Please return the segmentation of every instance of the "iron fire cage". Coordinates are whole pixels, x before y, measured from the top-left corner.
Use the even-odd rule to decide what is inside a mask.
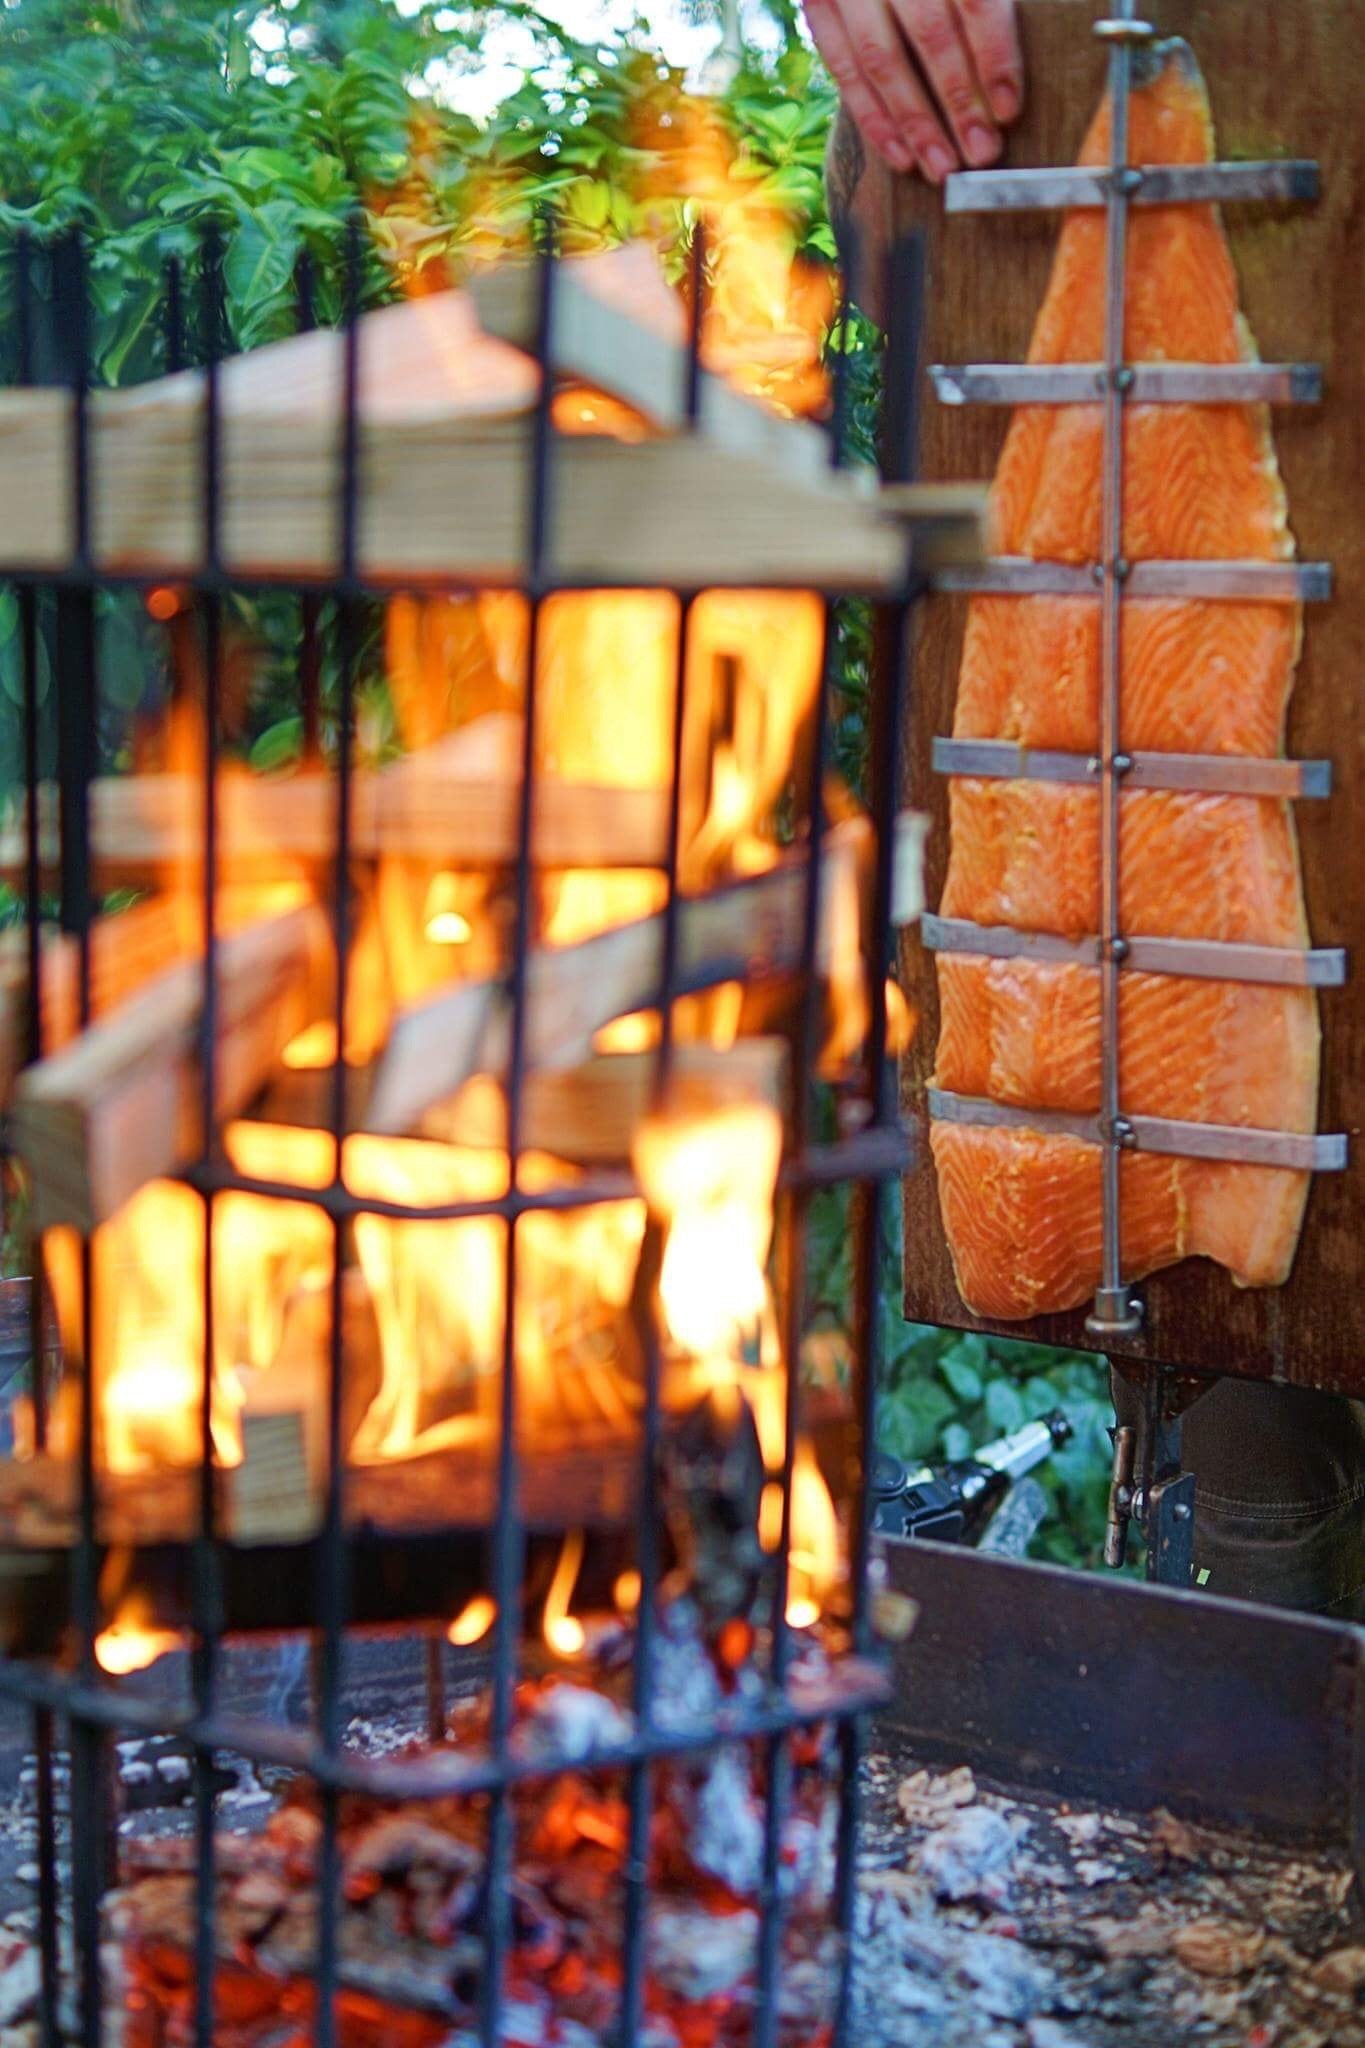
[[[58,2043],[59,1871],[53,1760],[59,1722],[71,1757],[71,1910],[82,2043],[99,2048],[103,2029],[100,1953],[102,1875],[113,1851],[101,1762],[113,1733],[177,1733],[192,1747],[195,1833],[195,2043],[214,2040],[215,1749],[298,1770],[317,1787],[321,1816],[315,2039],[326,2048],[337,2040],[340,1796],[348,1790],[407,1800],[466,1792],[488,1797],[480,2036],[488,2048],[504,2039],[504,1974],[510,1943],[511,1790],[521,1779],[553,1776],[569,1759],[528,1761],[509,1750],[518,1664],[518,1615],[524,1536],[519,1520],[515,1320],[519,1218],[544,1207],[581,1207],[634,1191],[629,1177],[594,1172],[571,1188],[539,1193],[520,1185],[536,780],[535,701],[539,609],[558,588],[549,557],[556,257],[552,222],[541,221],[536,352],[541,377],[531,428],[525,574],[515,585],[529,602],[508,995],[512,1014],[507,1072],[509,1191],[499,1199],[420,1208],[356,1198],[342,1181],[346,1063],[334,1059],[329,1109],[335,1161],[329,1186],[308,1190],[235,1172],[219,1145],[216,1118],[218,767],[224,668],[223,617],[229,591],[282,587],[298,601],[297,675],[305,731],[317,732],[325,624],[336,681],[335,840],[329,902],[337,965],[334,1016],[339,1055],[351,943],[352,749],[362,604],[393,591],[361,573],[356,542],[364,487],[359,396],[362,231],[357,219],[346,230],[341,297],[344,338],[335,499],[336,567],[326,576],[236,577],[221,559],[223,438],[218,369],[226,326],[220,245],[209,230],[192,265],[170,259],[164,273],[164,366],[173,372],[195,357],[204,370],[199,453],[203,557],[185,587],[198,622],[207,713],[201,813],[205,950],[198,1041],[203,1153],[178,1176],[203,1197],[205,1350],[191,1578],[190,1710],[179,1715],[105,1685],[96,1666],[99,1560],[92,1245],[83,1239],[83,1357],[79,1391],[79,1518],[71,1571],[76,1667],[0,1657],[0,1693],[31,1708],[36,1759],[43,2048]],[[490,1590],[496,1602],[488,1751],[382,1760],[342,1747],[348,1573],[342,1409],[345,1369],[341,1307],[343,1232],[358,1212],[436,1220],[484,1214],[506,1223],[496,1519],[490,1534]],[[839,1813],[834,1912],[843,1937],[833,2039],[848,2042],[861,1717],[881,1694],[871,1666],[859,1687],[824,1699],[791,1694],[786,1600],[808,1202],[816,1188],[847,1184],[854,1206],[856,1424],[862,1468],[874,1433],[882,1193],[909,1160],[898,1118],[883,991],[890,967],[894,819],[910,615],[922,587],[907,538],[903,583],[875,604],[869,790],[876,849],[863,1126],[830,1142],[818,1142],[810,1082],[819,1041],[817,950],[827,733],[840,606],[858,593],[826,587],[822,655],[804,811],[809,838],[789,1142],[778,1185],[786,1291],[787,1423],[781,1538],[774,1574],[770,1667],[764,1695],[682,1735],[657,1724],[652,1689],[660,1558],[656,1464],[661,1428],[657,1331],[645,1343],[632,1734],[591,1761],[626,1774],[628,1809],[619,2044],[639,2041],[644,2007],[651,1777],[654,1762],[724,1741],[760,1741],[767,1773],[754,2042],[768,2048],[778,2040],[781,1949],[779,1862],[793,1732],[832,1717],[838,1724]],[[222,1711],[219,1682],[225,1616],[210,1417],[214,1202],[227,1190],[310,1203],[333,1228],[325,1479],[318,1557],[316,1718],[307,1733]],[[96,764],[97,594],[148,588],[161,578],[101,569],[92,550],[90,297],[87,257],[76,237],[46,245],[21,237],[14,248],[14,353],[20,384],[34,382],[37,294],[45,284],[70,402],[71,560],[47,572],[0,562],[0,578],[16,591],[23,684],[27,949],[30,995],[26,1059],[43,1055],[40,634],[54,636],[61,925],[78,940],[80,1025],[91,1020],[92,859],[89,794]],[[911,475],[923,269],[918,244],[907,239],[890,256],[882,466],[894,480]],[[698,589],[672,585],[678,604],[655,1099],[667,1089],[673,1053],[672,1004],[688,990],[679,951],[680,762],[688,620]],[[868,1494],[860,1485],[850,1510],[854,1650],[870,1651]],[[697,423],[705,250],[700,228],[692,239],[686,417]],[[846,353],[834,349],[830,462],[843,461]],[[32,1359],[44,1357],[43,1296],[36,1255],[31,1285]],[[305,267],[298,280],[299,328],[313,326],[313,277]],[[31,1372],[37,1444],[49,1429],[42,1372]],[[452,594],[488,585],[437,575],[422,592]]]

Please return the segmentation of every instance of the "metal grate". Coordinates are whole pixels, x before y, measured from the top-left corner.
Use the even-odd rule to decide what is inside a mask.
[[[310,1203],[330,1220],[333,1234],[324,1507],[316,1554],[317,1722],[306,1734],[226,1712],[221,1703],[225,1557],[214,1487],[210,1373],[204,1371],[192,1578],[192,1708],[179,1715],[106,1685],[96,1665],[100,1572],[92,1252],[83,1242],[84,1359],[79,1412],[79,1529],[71,1560],[76,1665],[0,1658],[0,1692],[31,1707],[37,1756],[43,2042],[57,2043],[59,1890],[52,1756],[59,1726],[72,1752],[72,1913],[82,2042],[101,2043],[101,1893],[118,1860],[104,1794],[108,1744],[114,1733],[177,1732],[193,1748],[196,1860],[195,2041],[215,2039],[215,1749],[304,1772],[317,1787],[322,1819],[315,2038],[326,2048],[337,2038],[340,1798],[346,1791],[413,1800],[476,1792],[488,1798],[480,2037],[489,2048],[504,2038],[514,1785],[582,1759],[518,1756],[511,1747],[525,1533],[518,1512],[517,1222],[540,1207],[582,1207],[632,1190],[621,1174],[592,1173],[572,1188],[541,1192],[521,1184],[528,952],[532,937],[537,637],[543,603],[556,588],[550,527],[557,440],[551,416],[557,263],[548,221],[539,255],[538,396],[531,435],[524,592],[530,606],[508,989],[512,1017],[506,1075],[512,1179],[503,1197],[420,1208],[356,1197],[341,1178],[341,1144],[347,1128],[343,1021],[351,948],[352,749],[364,605],[381,592],[358,568],[357,539],[364,501],[359,385],[362,240],[350,227],[343,264],[344,358],[335,479],[335,568],[325,576],[275,578],[298,605],[297,684],[304,731],[316,742],[325,627],[337,682],[334,837],[329,900],[337,966],[329,1121],[335,1159],[329,1185],[311,1190],[250,1177],[232,1167],[218,1138],[219,935],[215,923],[219,830],[216,780],[224,687],[224,606],[230,592],[256,587],[223,565],[224,439],[218,368],[225,331],[221,249],[210,234],[194,267],[166,266],[164,366],[204,365],[199,472],[205,543],[190,585],[205,678],[207,761],[200,798],[205,946],[198,1045],[204,1149],[180,1176],[204,1200],[204,1332],[212,1332],[215,1204],[229,1190]],[[342,1746],[348,1589],[342,1289],[344,1234],[358,1213],[425,1219],[486,1214],[506,1221],[500,1429],[490,1583],[496,1606],[488,1751],[372,1759]],[[626,1773],[630,1797],[619,2043],[642,2039],[652,1774],[657,1761],[720,1741],[758,1740],[768,1764],[755,2041],[778,2040],[782,1918],[778,1879],[792,1733],[834,1716],[840,1725],[837,1917],[845,1938],[833,2038],[849,2039],[848,1939],[855,1905],[859,1717],[881,1693],[875,1668],[835,1699],[792,1691],[786,1599],[807,1215],[813,1189],[843,1183],[853,1188],[858,1436],[870,1443],[878,1365],[881,1190],[908,1162],[897,1116],[883,991],[890,964],[896,757],[907,665],[907,623],[921,586],[907,541],[903,586],[876,608],[870,802],[876,846],[863,1120],[846,1135],[818,1143],[811,1080],[819,1037],[817,953],[824,776],[841,591],[826,590],[823,659],[806,787],[796,793],[809,835],[790,1137],[780,1182],[789,1421],[769,1666],[761,1693],[684,1736],[657,1722],[653,1688],[659,1555],[656,1471],[661,1427],[657,1333],[646,1332],[632,1735],[592,1761]],[[40,366],[71,392],[70,485],[75,541],[69,562],[47,571],[0,563],[18,597],[24,686],[25,860],[31,994],[27,1057],[43,1054],[40,633],[53,632],[60,825],[60,923],[79,941],[79,1021],[91,1018],[92,853],[89,812],[99,697],[96,593],[154,586],[157,573],[110,573],[92,551],[89,273],[79,241],[46,247],[21,239],[14,250],[16,381],[34,382],[39,297],[64,360]],[[698,591],[674,585],[679,604],[656,1096],[667,1090],[673,1058],[673,1004],[681,989],[679,935],[680,760],[689,615]],[[907,244],[892,259],[886,467],[895,478],[909,475],[921,286],[918,249]],[[871,1650],[868,1501],[860,1488],[851,1510],[854,1650]],[[700,230],[693,243],[685,414],[696,423],[705,251]],[[835,350],[832,462],[842,460],[845,354]],[[31,1356],[44,1356],[44,1299],[34,1264]],[[35,1371],[31,1388],[39,1447],[50,1428],[43,1376]],[[314,279],[299,276],[299,325],[313,325]],[[479,587],[468,578],[433,576],[422,590],[449,594]]]

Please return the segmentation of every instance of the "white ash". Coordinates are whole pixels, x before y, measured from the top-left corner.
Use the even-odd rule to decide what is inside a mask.
[[[514,1754],[529,1761],[553,1755],[567,1762],[579,1762],[629,1741],[635,1729],[631,1717],[609,1697],[587,1686],[563,1681],[540,1690],[527,1716],[514,1730],[509,1746]]]
[[[1003,1904],[1009,1897],[1011,1877],[1022,1830],[991,1807],[976,1804],[964,1807],[929,1833],[918,1853],[917,1866],[938,1899],[955,1902],[975,1899],[990,1905]]]
[[[663,1985],[688,2000],[704,2000],[734,1990],[754,1969],[759,1922],[757,1914],[749,1909],[717,1916],[700,1905],[669,1900],[654,1902],[648,1914],[647,1947],[649,1967]]]

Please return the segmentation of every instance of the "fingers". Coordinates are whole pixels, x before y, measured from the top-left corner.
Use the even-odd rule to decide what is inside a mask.
[[[955,0],[974,68],[994,117],[1000,124],[1007,124],[1017,116],[1023,104],[1024,74],[1014,0]]]
[[[869,142],[896,170],[907,171],[918,165],[933,182],[940,183],[956,163],[956,154],[918,75],[894,15],[884,0],[807,0],[806,13],[813,39],[838,86],[847,109]]]
[[[981,90],[964,33],[951,0],[892,0],[900,26],[924,69],[926,77],[951,126],[957,153],[966,164],[976,168],[991,162],[1000,154],[1001,136]]]
[[[842,102],[867,140],[896,170],[907,171],[914,167],[914,152],[900,131],[895,108],[894,78],[898,53],[900,65],[908,74],[910,65],[889,16],[878,0],[807,0],[806,15],[812,38],[840,91]]]

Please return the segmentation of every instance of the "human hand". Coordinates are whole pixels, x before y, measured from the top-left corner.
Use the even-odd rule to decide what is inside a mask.
[[[845,110],[874,149],[897,171],[919,168],[934,185],[962,166],[980,167],[995,160],[1001,148],[1000,128],[1014,119],[1022,106],[1024,79],[1013,0],[803,0],[812,37],[840,90]]]

